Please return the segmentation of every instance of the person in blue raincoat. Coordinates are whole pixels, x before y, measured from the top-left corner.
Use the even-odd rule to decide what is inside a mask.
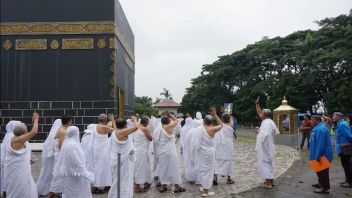
[[[321,120],[321,116],[319,115],[313,115],[311,118],[313,128],[312,133],[310,139],[310,160],[315,160],[320,161],[321,157],[326,157],[330,163],[333,159],[333,154],[331,140],[329,131]],[[328,194],[329,192],[330,187],[329,172],[329,168],[328,168],[317,173],[318,179],[318,183],[311,186],[318,188],[313,192],[316,193],[321,193]]]
[[[344,171],[345,175],[345,181],[340,183],[342,187],[347,188],[351,188],[352,186],[352,173],[351,152],[352,146],[351,144],[352,140],[352,136],[351,129],[348,123],[343,119],[344,117],[343,113],[339,112],[335,112],[333,115],[333,120],[336,124],[335,132],[336,150],[337,155],[340,157],[342,166],[343,166]]]

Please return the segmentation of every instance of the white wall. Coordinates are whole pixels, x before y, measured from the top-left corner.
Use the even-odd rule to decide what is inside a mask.
[[[167,108],[163,107],[158,107],[158,109],[157,107],[158,111],[159,116],[160,114],[167,110],[171,112],[174,112],[175,114],[179,113],[177,112],[178,108],[176,107],[165,107]]]

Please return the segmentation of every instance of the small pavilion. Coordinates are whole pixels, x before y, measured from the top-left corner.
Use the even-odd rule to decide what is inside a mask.
[[[273,119],[279,130],[281,134],[294,134],[298,132],[298,112],[299,110],[293,107],[288,105],[288,102],[285,97],[284,98],[281,105],[273,111]]]

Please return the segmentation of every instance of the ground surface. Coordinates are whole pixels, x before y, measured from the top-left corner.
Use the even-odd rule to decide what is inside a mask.
[[[219,185],[211,189],[216,192],[216,197],[234,197],[238,196],[245,197],[253,195],[244,191],[246,191],[255,188],[264,181],[258,177],[257,170],[257,166],[255,150],[255,142],[253,139],[241,138],[235,141],[234,174],[233,178],[236,183],[231,185],[225,185],[226,179],[219,177]],[[173,194],[170,190],[163,194],[159,193],[155,187],[155,183],[154,181],[150,191],[142,194],[135,194],[135,197],[200,197],[199,186],[191,185],[184,180],[184,172],[182,159],[179,154],[179,165],[183,181],[183,185],[182,186],[186,188],[187,192],[177,195]],[[283,174],[295,161],[299,159],[299,153],[294,149],[290,147],[277,145],[276,150],[275,175],[277,177]],[[38,158],[37,162],[32,167],[32,173],[35,180],[38,178],[39,170],[40,172],[41,161],[40,157],[41,153],[35,153]],[[103,198],[107,197],[107,193],[102,195],[94,195],[94,198]],[[255,189],[254,192],[258,191],[259,194],[265,192]],[[242,192],[246,193],[237,195]]]

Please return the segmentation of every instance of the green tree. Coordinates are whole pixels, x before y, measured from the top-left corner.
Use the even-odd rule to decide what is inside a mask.
[[[352,14],[331,18],[327,18],[317,22],[320,27],[318,31],[307,30],[295,32],[285,37],[266,38],[253,44],[249,44],[243,49],[228,55],[219,56],[215,63],[203,65],[201,75],[191,80],[191,87],[187,88],[181,103],[183,111],[194,112],[199,110],[206,112],[210,105],[219,105],[225,102],[233,102],[235,111],[241,119],[253,120],[256,116],[253,102],[257,96],[261,96],[261,106],[273,109],[279,106],[284,96],[286,96],[290,104],[304,112],[308,110],[314,112],[319,105],[325,108],[330,112],[337,110],[348,113],[352,113]]]
[[[163,88],[163,91],[159,94],[162,96],[164,96],[164,99],[168,99],[172,100],[173,99],[171,94],[169,90],[165,88]]]
[[[141,116],[150,116],[154,115],[155,117],[157,114],[157,110],[152,106],[153,104],[153,99],[147,96],[143,96],[141,97],[135,96],[135,113]]]

